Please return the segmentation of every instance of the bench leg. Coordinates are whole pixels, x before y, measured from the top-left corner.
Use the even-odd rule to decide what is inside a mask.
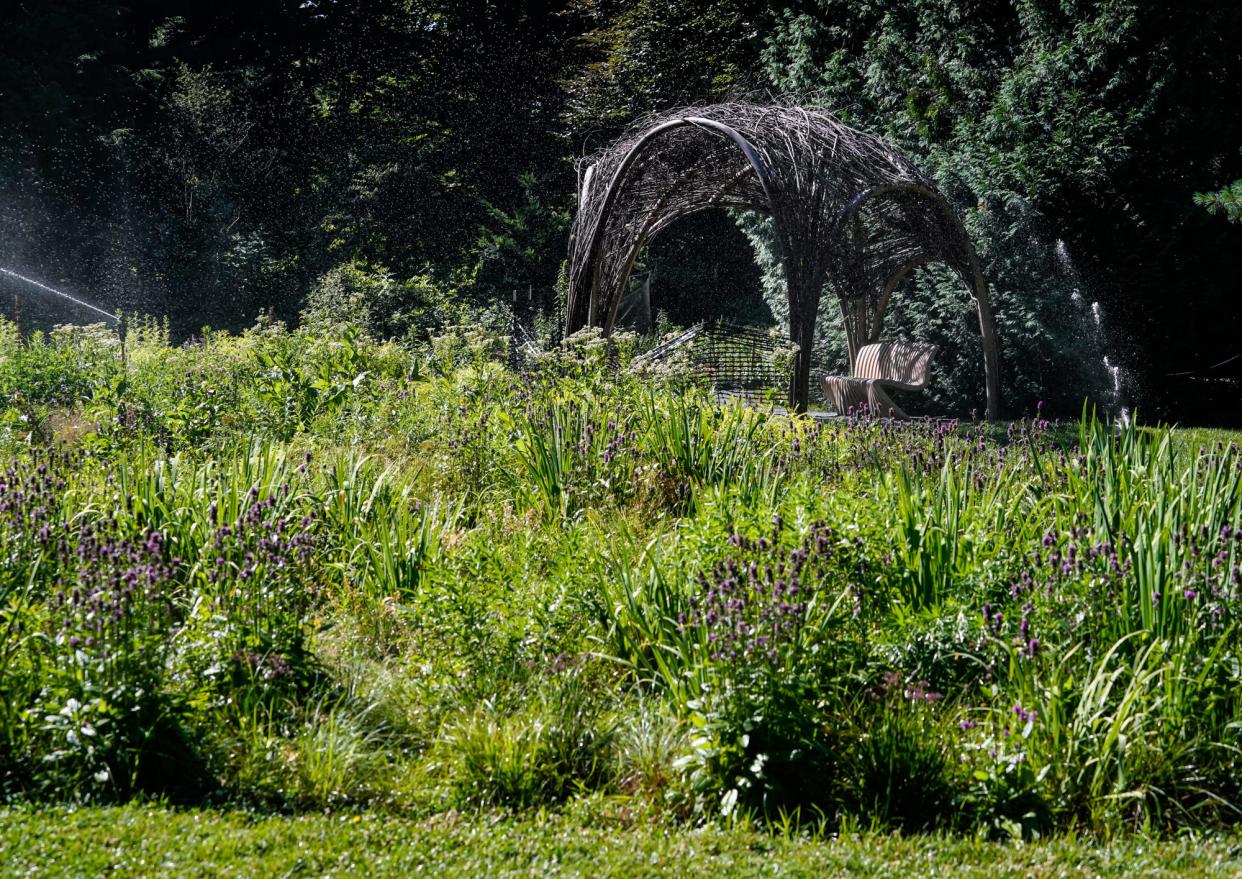
[[[909,417],[891,398],[885,391],[878,380],[867,384],[868,402],[872,414],[881,417],[890,417],[904,420]]]

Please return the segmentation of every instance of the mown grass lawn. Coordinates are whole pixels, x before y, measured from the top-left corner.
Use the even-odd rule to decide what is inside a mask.
[[[260,816],[238,811],[181,811],[130,805],[116,808],[22,809],[0,813],[0,871],[6,876],[68,877],[263,877],[356,876],[372,879],[415,876],[617,876],[724,877],[728,876],[999,877],[1197,877],[1242,875],[1242,842],[1233,836],[1157,841],[1134,837],[1110,845],[1065,838],[1026,844],[1002,844],[936,835],[905,836],[858,833],[831,839],[785,838],[744,830],[678,829],[656,826],[624,827],[582,815],[481,813],[467,817],[453,813],[422,822],[370,814]]]

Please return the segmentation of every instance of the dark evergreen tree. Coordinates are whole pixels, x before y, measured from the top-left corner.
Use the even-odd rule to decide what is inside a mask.
[[[1052,387],[1080,352],[1064,332],[1059,308],[1030,309],[1028,302],[1043,295],[1067,304],[1074,289],[1103,303],[1103,313],[1122,338],[1123,358],[1143,379],[1148,416],[1171,415],[1188,392],[1184,378],[1167,381],[1165,375],[1213,362],[1237,347],[1226,315],[1239,315],[1232,254],[1242,242],[1236,227],[1215,223],[1193,205],[1191,195],[1220,179],[1242,136],[1242,58],[1235,49],[1242,31],[1242,6],[1206,0],[1187,7],[1122,0],[990,3],[973,0],[917,0],[905,3],[863,3],[856,0],[812,0],[785,11],[765,50],[766,66],[777,90],[838,112],[850,122],[897,140],[966,211],[1002,300],[1013,303],[1009,360],[1027,404]]]

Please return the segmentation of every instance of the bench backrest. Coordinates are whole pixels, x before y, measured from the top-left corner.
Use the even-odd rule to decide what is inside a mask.
[[[931,361],[937,349],[932,345],[898,342],[877,343],[864,346],[858,350],[853,369],[853,377],[861,379],[877,379],[904,386],[909,389],[920,389],[926,384]]]

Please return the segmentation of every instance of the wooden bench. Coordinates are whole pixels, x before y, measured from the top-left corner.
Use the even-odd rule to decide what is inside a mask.
[[[927,383],[931,360],[937,350],[935,346],[902,342],[886,342],[867,345],[860,348],[855,359],[851,376],[825,376],[823,383],[824,393],[828,403],[836,412],[843,415],[855,411],[865,411],[873,416],[903,418],[909,417],[888,395],[889,390],[916,391],[923,389]]]

